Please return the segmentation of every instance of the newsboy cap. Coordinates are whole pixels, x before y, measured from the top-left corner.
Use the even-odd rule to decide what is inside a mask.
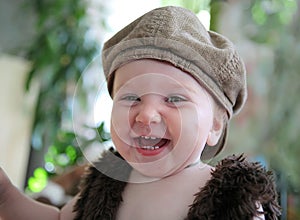
[[[245,102],[247,94],[246,85],[246,73],[244,64],[237,52],[232,42],[222,35],[212,31],[207,31],[195,14],[187,9],[173,6],[168,6],[155,9],[145,14],[137,19],[121,30],[105,43],[102,52],[102,62],[104,73],[107,79],[108,90],[112,94],[114,75],[115,70],[121,66],[134,60],[143,59],[153,59],[168,62],[191,75],[200,85],[204,87],[219,104],[226,109],[229,119],[235,114],[239,112]],[[210,158],[219,153],[225,144],[227,129],[226,125],[221,138],[219,142],[215,148],[205,149],[204,153]]]

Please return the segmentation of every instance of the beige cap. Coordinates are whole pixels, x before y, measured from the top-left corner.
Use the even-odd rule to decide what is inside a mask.
[[[234,114],[238,113],[244,104],[247,96],[246,85],[246,73],[244,64],[235,49],[233,44],[225,37],[217,33],[211,31],[207,31],[194,13],[184,8],[171,6],[154,9],[134,21],[116,34],[104,44],[102,59],[103,68],[108,82],[108,89],[111,93],[113,85],[114,71],[124,64],[133,60],[144,59],[154,59],[168,62],[188,73],[194,77],[215,99],[218,103],[226,109],[229,119]],[[204,150],[203,158],[207,159],[212,157],[219,153],[225,144],[227,131],[227,126],[226,124],[222,137],[217,145],[213,147],[211,145]]]

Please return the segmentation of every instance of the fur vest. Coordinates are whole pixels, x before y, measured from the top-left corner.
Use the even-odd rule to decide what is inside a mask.
[[[257,206],[257,202],[260,202],[263,208],[266,220],[275,220],[280,214],[280,208],[277,202],[277,196],[272,171],[266,171],[259,163],[246,161],[243,156],[234,156],[234,155],[221,160],[212,173],[212,178],[200,190],[195,196],[194,202],[191,205],[185,220],[252,220],[254,216],[260,215]],[[132,169],[130,165],[119,160],[113,155],[116,155],[121,158],[119,154],[111,149],[114,154],[105,152],[99,161],[89,167],[81,187],[80,197],[74,207],[74,211],[76,211],[76,216],[75,220],[115,220],[122,198],[122,192],[126,186],[126,182]],[[124,181],[120,181],[110,177],[113,174],[118,174]],[[101,172],[96,168],[101,166]]]

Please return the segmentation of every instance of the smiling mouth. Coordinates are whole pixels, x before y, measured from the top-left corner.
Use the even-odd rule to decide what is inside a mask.
[[[153,151],[157,150],[167,145],[170,141],[169,139],[153,137],[149,136],[139,136],[141,137],[134,138],[136,143],[138,147],[144,150]]]

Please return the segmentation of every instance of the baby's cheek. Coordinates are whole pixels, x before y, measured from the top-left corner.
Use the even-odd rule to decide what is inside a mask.
[[[120,129],[128,127],[128,115],[127,111],[124,108],[116,107],[112,110],[111,122],[115,129]]]
[[[193,133],[197,132],[200,128],[201,124],[199,124],[200,120],[199,119],[199,115],[197,111],[197,109],[193,108],[189,108],[191,109],[185,110],[185,109],[181,111],[182,129],[187,129],[189,130],[194,129],[194,131]]]
[[[111,126],[111,134],[112,140],[116,147],[120,144],[123,143],[130,144],[128,140],[128,136],[130,129],[128,123],[128,118],[127,118],[118,112],[114,111],[112,115]]]
[[[182,132],[184,132],[184,135],[192,141],[199,144],[200,141],[202,144],[206,142],[210,128],[212,124],[212,119],[211,115],[207,114],[204,112],[199,112],[199,110],[195,108],[194,108],[188,112],[183,113],[182,115],[184,115],[182,122]]]

